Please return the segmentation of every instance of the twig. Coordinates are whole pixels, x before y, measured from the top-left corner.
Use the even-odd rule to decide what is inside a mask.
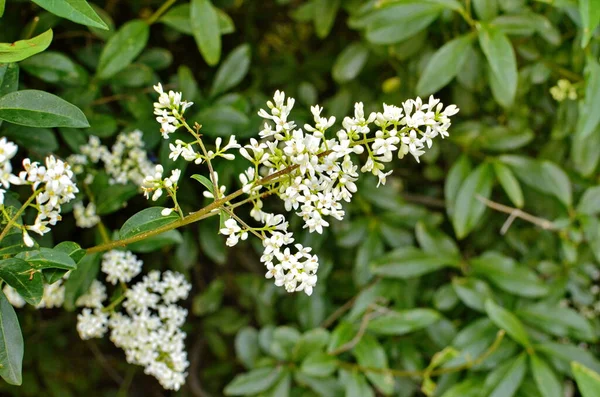
[[[444,208],[446,207],[444,200],[438,199],[434,197],[427,196],[408,193],[401,193],[402,198],[408,201],[413,203],[420,204],[431,207]]]
[[[525,212],[517,208],[507,206],[490,200],[478,194],[476,198],[490,208],[510,215],[509,219],[505,223],[502,229],[504,234],[514,219],[515,218],[519,218],[536,225],[545,230],[555,231],[559,229],[550,221],[544,218],[538,217]]]
[[[108,362],[100,350],[97,346],[95,342],[90,340],[90,341],[85,342],[85,345],[88,346],[100,364],[111,378],[118,384],[120,385],[123,383],[123,379],[118,372],[116,372]]]
[[[369,307],[367,311],[363,317],[358,331],[356,335],[348,342],[344,344],[338,348],[329,353],[331,355],[338,355],[352,349],[359,343],[367,329],[370,320],[372,316],[371,308]]]
[[[372,282],[361,288],[359,292],[349,300],[342,305],[338,308],[326,319],[320,324],[320,328],[327,328],[329,327],[346,312],[351,309],[354,303],[360,294],[364,291],[376,284],[381,278],[375,278]]]

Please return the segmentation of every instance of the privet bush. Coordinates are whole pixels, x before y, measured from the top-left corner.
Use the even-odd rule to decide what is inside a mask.
[[[599,44],[600,2],[589,0],[299,0],[243,1],[221,0],[49,1],[0,0],[0,281],[0,390],[6,395],[147,395],[350,396],[525,397],[600,396],[599,322],[600,304],[600,188],[597,171],[600,157],[600,83]]]

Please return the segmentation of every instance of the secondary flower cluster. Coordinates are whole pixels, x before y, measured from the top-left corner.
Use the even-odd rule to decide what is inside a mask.
[[[132,132],[126,133],[120,133],[117,137],[110,151],[107,146],[102,145],[100,139],[95,136],[90,136],[88,143],[80,147],[81,154],[69,156],[68,161],[73,164],[77,175],[85,173],[87,164],[97,164],[102,162],[105,170],[109,177],[109,183],[114,184],[123,184],[132,183],[137,185],[141,184],[144,178],[154,166],[152,162],[148,159],[147,154],[144,148],[143,135],[139,129]],[[89,185],[93,180],[93,173],[88,173],[85,180]]]
[[[95,226],[100,222],[100,218],[96,212],[96,208],[95,203],[91,202],[85,207],[82,202],[78,200],[73,206],[73,214],[75,218],[76,225],[81,228],[91,228]]]
[[[154,173],[145,177],[141,185],[145,197],[154,201],[158,200],[163,195],[163,189],[167,190],[167,194],[175,200],[177,186],[181,173],[180,169],[174,169],[169,177],[163,179],[164,168],[160,164],[155,166]],[[177,206],[173,208],[165,208],[162,213],[165,216],[169,215],[173,210],[178,210]]]
[[[159,82],[154,88],[159,94],[158,102],[154,102],[154,114],[157,116],[156,119],[161,125],[161,132],[164,138],[167,139],[169,134],[176,131],[181,125],[181,121],[186,109],[193,105],[193,102],[182,101],[182,93],[172,91],[164,92],[162,86]]]
[[[253,164],[239,177],[253,207],[250,214],[263,227],[251,227],[235,216],[227,220],[219,232],[227,236],[227,245],[232,246],[247,238],[249,231],[262,239],[265,250],[261,258],[268,270],[266,277],[275,279],[276,285],[285,287],[287,291],[304,291],[310,295],[317,280],[318,257],[309,254],[310,249],[297,245],[293,254],[288,246],[294,241],[283,216],[263,212],[263,195],[275,193],[283,200],[287,211],[296,211],[310,232],[322,233],[329,224],[328,216],[340,220],[346,215],[341,202],[349,202],[357,189],[358,170],[371,173],[378,177],[380,184],[384,184],[392,171],[385,171],[385,163],[392,162],[394,151],[401,158],[410,153],[418,162],[437,136],[446,137],[451,123],[449,118],[459,111],[455,105],[445,106],[432,96],[425,104],[420,98],[406,100],[401,107],[383,104],[383,112],[365,114],[363,103],[356,103],[353,117],[343,118],[342,127],[334,134],[327,132],[336,122],[335,117],[322,117],[323,108],[317,105],[311,108],[315,124],[306,124],[300,129],[289,117],[295,103],[293,98],[286,98],[283,92],[277,91],[272,101],[267,102],[268,110],[261,109],[257,114],[266,120],[264,127],[259,133],[261,140],[251,139],[249,144],[240,148],[234,137],[230,137],[230,143],[222,149],[218,140],[215,151],[206,152],[198,133],[193,131],[182,116],[181,106],[184,111],[190,104],[182,105],[180,93],[164,93],[160,84],[154,87],[161,96],[155,106],[155,114],[167,114],[170,118],[166,127],[163,119],[156,119],[162,124],[163,137],[183,126],[197,139],[190,142],[177,141],[170,145],[171,153],[170,158],[174,160],[180,156],[196,163],[208,162],[214,191],[224,194],[226,187],[218,185],[218,175],[213,173],[209,162],[218,156],[233,160],[234,155],[224,151],[239,148],[240,154]],[[358,163],[361,156],[367,157],[363,164]],[[204,192],[206,197],[213,197],[212,192]],[[195,146],[200,146],[203,152],[198,152]]]
[[[185,334],[181,329],[187,315],[187,310],[175,304],[180,300],[186,299],[191,289],[190,285],[181,274],[167,271],[162,274],[158,271],[151,271],[138,282],[124,291],[122,304],[126,312],[115,311],[112,307],[104,307],[103,302],[106,298],[106,290],[103,284],[96,279],[86,295],[79,298],[77,304],[87,306],[78,316],[77,329],[82,339],[98,338],[104,336],[110,329],[110,340],[125,351],[127,362],[145,367],[145,373],[154,376],[165,389],[178,390],[185,381],[185,371],[189,365],[184,344]],[[112,284],[129,282],[141,272],[142,264],[131,252],[112,250],[103,255],[102,270],[107,276],[106,280]]]
[[[4,189],[0,189],[0,205],[4,206],[4,194],[11,185],[29,185],[33,188],[30,200],[36,202],[29,205],[36,209],[38,213],[33,225],[25,225],[13,224],[13,226],[21,228],[24,242],[27,246],[33,246],[34,242],[28,233],[28,230],[42,235],[50,231],[50,227],[56,224],[61,218],[61,206],[75,198],[75,194],[79,191],[73,180],[73,172],[68,164],[52,156],[46,157],[44,166],[27,158],[23,160],[23,170],[17,175],[12,173],[12,166],[10,160],[17,154],[18,147],[3,136],[0,140],[0,167],[2,171],[0,175],[0,182]],[[6,223],[12,217],[7,211],[3,211]]]

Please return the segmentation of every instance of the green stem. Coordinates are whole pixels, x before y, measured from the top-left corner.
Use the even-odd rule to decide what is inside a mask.
[[[243,188],[236,191],[220,199],[214,201],[207,206],[197,211],[190,214],[179,220],[162,226],[156,229],[145,232],[125,239],[114,241],[89,248],[86,250],[88,254],[98,252],[102,252],[116,248],[125,246],[132,243],[143,240],[152,236],[190,224],[217,214],[219,212],[211,213],[230,201],[244,194]],[[280,177],[293,171],[299,167],[296,164],[261,179],[256,182],[257,185],[265,185]],[[321,155],[325,155],[328,152],[325,152]]]
[[[35,191],[33,193],[10,220],[0,235],[0,242],[4,239],[12,227],[27,207],[30,203],[31,204],[37,195],[42,192],[43,188]]]
[[[167,0],[166,2],[162,4],[162,6],[151,15],[146,21],[148,25],[152,25],[154,23],[176,2],[176,0]]]

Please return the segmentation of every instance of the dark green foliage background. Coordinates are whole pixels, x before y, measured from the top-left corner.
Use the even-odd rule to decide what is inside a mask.
[[[151,158],[170,169],[186,165],[172,163],[152,114],[153,84],[159,81],[195,102],[187,120],[199,122],[208,138],[233,134],[245,142],[262,128],[256,112],[277,88],[298,99],[293,115],[299,126],[311,120],[310,106],[319,103],[340,121],[353,111],[353,103],[362,100],[369,111],[379,110],[382,102],[398,105],[406,99],[435,92],[445,104],[455,103],[460,107],[447,140],[438,139],[419,165],[411,157],[398,162],[386,186],[375,189],[375,177],[364,176],[344,221],[335,223],[322,235],[304,233],[296,216],[289,215],[299,241],[312,246],[322,261],[314,296],[288,295],[264,278],[259,243],[250,241],[227,250],[217,231],[219,221],[211,219],[132,248],[145,261],[145,269],[173,269],[185,273],[193,283],[193,296],[185,303],[190,312],[185,328],[190,365],[187,385],[175,395],[360,396],[376,395],[466,397],[558,397],[574,387],[570,363],[574,360],[598,372],[599,299],[592,291],[600,270],[600,189],[597,171],[600,154],[600,43],[594,31],[600,19],[600,6],[595,1],[451,0],[406,1],[402,0],[213,0],[218,12],[211,18],[209,1],[178,1],[149,28],[144,24],[163,3],[151,0],[89,1],[111,29],[89,28],[54,15],[28,1],[8,0],[0,25],[0,42],[9,43],[54,29],[49,49],[19,63],[19,88],[51,92],[84,110],[90,128],[31,128],[2,121],[0,134],[20,144],[20,153],[40,160],[50,151],[66,158],[93,134],[108,144],[118,132],[142,129]],[[0,385],[1,392],[17,395],[166,395],[155,381],[124,361],[124,354],[107,339],[82,342],[75,331],[76,312],[27,308],[17,310],[25,342],[22,387]],[[105,224],[112,232],[148,204],[131,186],[97,196]],[[68,239],[88,248],[102,241],[97,230],[76,230],[72,216],[68,215],[39,244],[50,247]],[[200,185],[191,181],[182,185],[178,198],[186,214],[207,204]],[[532,223],[516,218],[505,234],[500,234],[509,214],[485,208],[482,197],[540,217]],[[233,190],[245,162],[238,158],[234,163],[216,165],[222,182]],[[579,99],[558,102],[549,94],[560,78],[573,82]],[[17,68],[0,64],[0,97],[17,89],[8,77]],[[185,175],[206,171],[190,164]],[[275,199],[269,205],[282,212],[283,208]],[[433,356],[444,349],[453,357]],[[107,188],[99,182],[97,193]]]

